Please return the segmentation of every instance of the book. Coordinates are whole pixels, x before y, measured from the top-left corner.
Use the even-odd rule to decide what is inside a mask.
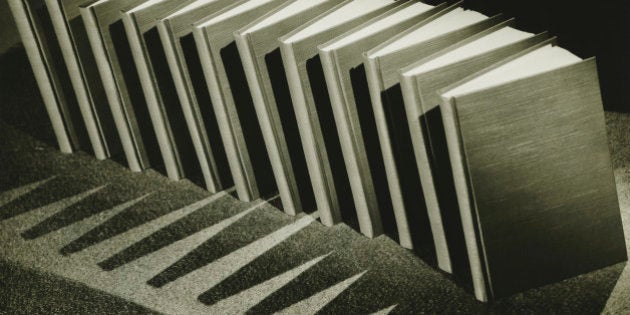
[[[549,45],[508,58],[439,91],[440,104],[471,269],[476,298],[483,301],[553,282],[626,260],[627,256],[615,184],[606,135],[605,121],[594,57],[584,60],[557,46]]]
[[[130,8],[123,9],[122,18],[125,29],[148,109],[155,132],[168,177],[175,180],[186,177],[199,184],[201,171],[184,116],[176,94],[174,83],[167,64],[165,54],[157,28],[157,20],[187,3],[179,0],[151,0]]]
[[[285,0],[253,0],[249,1],[239,1],[200,21],[196,22],[193,32],[205,79],[219,127],[238,197],[244,201],[250,201],[261,197],[268,197],[277,193],[277,187],[260,126],[246,80],[243,66],[238,53],[233,33],[244,26],[282,4]]]
[[[137,5],[146,0],[125,1],[121,0],[99,0],[80,7],[81,16],[85,25],[89,40],[115,123],[130,170],[137,172],[150,167],[159,171],[164,171],[164,163],[153,127],[149,118],[149,114],[131,52],[122,21],[120,11],[128,6]]]
[[[442,270],[468,280],[470,274],[460,217],[454,187],[438,99],[436,91],[509,56],[530,48],[550,42],[546,33],[542,33],[536,36],[530,33],[519,31],[511,27],[513,19],[499,24],[416,62],[400,70],[399,75],[406,116],[417,167],[420,177],[428,211],[435,217],[439,217],[443,226],[431,228],[435,239],[442,239],[442,242],[436,242],[436,249],[438,265]]]
[[[295,111],[308,169],[315,195],[317,207],[321,213],[329,214],[334,223],[342,221],[356,228],[362,224],[361,231],[366,235],[372,237],[380,235],[382,230],[372,228],[369,222],[359,224],[350,187],[350,183],[341,152],[341,147],[333,116],[317,46],[403,3],[399,1],[353,0],[355,1],[345,1],[289,33],[279,38],[282,60],[284,66],[293,106]],[[360,203],[358,207],[366,207]]]
[[[413,203],[403,201],[401,187],[387,180],[385,173],[385,166],[379,143],[373,112],[371,107],[361,52],[366,51],[436,13],[442,10],[442,7],[435,7],[419,2],[407,2],[382,14],[319,46],[319,55],[321,60],[333,114],[340,140],[344,160],[349,178],[356,179],[350,181],[352,193],[356,203],[366,207],[357,207],[358,216],[365,218],[359,222],[369,223],[376,230],[386,231],[397,230],[399,243],[406,248],[414,248],[407,216],[408,212],[416,222],[415,214],[426,213],[423,200],[417,200]]]
[[[193,27],[191,21],[197,21],[216,12],[234,2],[230,0],[197,0],[180,8],[159,20],[157,26],[169,69],[182,110],[200,166],[206,189],[214,193],[233,186],[233,182],[222,140],[218,130],[218,123],[211,104],[209,93],[205,84],[200,61],[192,33]]]
[[[289,214],[295,214],[304,211],[311,211],[316,209],[314,194],[306,164],[306,159],[299,134],[299,129],[291,101],[277,37],[283,35],[341,2],[341,0],[298,0],[292,2],[288,2],[256,20],[234,33],[237,46],[245,71],[247,81],[275,177],[284,211]],[[321,212],[320,217],[322,223],[329,226],[335,223],[331,214]]]
[[[369,94],[369,103],[372,109],[382,156],[384,162],[386,179],[390,186],[395,188],[394,193],[400,195],[393,198],[415,210],[413,221],[414,226],[409,227],[417,250],[423,256],[433,263],[440,254],[436,252],[443,241],[442,234],[434,235],[433,230],[435,226],[441,227],[440,218],[427,211],[420,178],[415,162],[410,136],[397,74],[398,69],[434,53],[506,20],[500,16],[489,18],[477,12],[463,9],[456,3],[441,10],[388,40],[369,50],[363,54],[364,76],[366,77]]]
[[[45,2],[41,0],[34,1],[10,0],[9,6],[25,49],[52,126],[60,151],[64,153],[72,153],[80,149],[90,152],[90,143],[73,88],[69,83],[70,81],[66,66],[52,26],[51,18],[48,14]]]
[[[104,89],[100,81],[85,29],[79,13],[79,6],[90,2],[86,0],[65,1],[59,0],[45,0],[46,4],[68,73],[70,82],[73,87],[94,155],[97,159],[102,160],[110,157],[119,161],[122,153],[121,143],[114,125],[113,118],[106,99]]]

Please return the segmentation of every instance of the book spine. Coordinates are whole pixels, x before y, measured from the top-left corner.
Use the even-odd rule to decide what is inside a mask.
[[[50,15],[54,30],[58,40],[61,50],[71,81],[88,134],[96,159],[103,160],[109,157],[109,153],[106,146],[104,136],[96,118],[96,112],[88,95],[87,88],[84,81],[72,39],[70,38],[69,29],[64,16],[59,0],[46,0],[46,6]]]
[[[379,75],[379,66],[378,59],[369,58],[364,55],[365,72],[367,77],[368,88],[376,125],[382,155],[393,207],[398,230],[400,245],[411,250],[414,246],[406,212],[403,195],[393,151],[384,107],[388,104],[383,104],[381,94],[383,85]]]
[[[341,85],[342,83],[339,74],[339,69],[333,52],[319,50],[319,53],[330,98],[334,118],[340,140],[343,156],[351,187],[359,222],[360,231],[368,237],[373,238],[383,233],[383,229],[378,204],[376,200],[369,165],[366,160],[363,164],[357,155],[357,144],[353,142],[354,134],[351,128],[351,124],[347,106]],[[360,127],[358,132],[360,138]]]
[[[126,123],[125,116],[123,112],[116,85],[114,81],[113,74],[99,29],[98,22],[92,7],[80,7],[81,15],[84,22],[89,41],[91,46],[106,94],[121,141],[122,145],[130,170],[136,172],[142,171],[142,168],[139,155],[135,148],[129,127]]]
[[[292,170],[292,164],[289,157],[284,158],[280,151],[279,144],[280,141],[284,142],[282,126],[278,119],[273,120],[271,117],[277,116],[273,112],[270,104],[266,103],[260,81],[259,72],[252,48],[249,34],[242,34],[235,32],[234,37],[244,69],[249,88],[260,125],[276,182],[283,206],[283,210],[290,215],[295,215],[302,211],[301,201]],[[276,139],[277,136],[282,139]]]
[[[280,48],[291,96],[298,124],[300,128],[299,130],[306,158],[308,168],[315,196],[317,207],[322,217],[322,221],[326,225],[331,225],[341,221],[341,213],[334,183],[330,174],[326,172],[326,168],[331,169],[325,165],[327,159],[326,155],[326,151],[322,144],[315,137],[313,126],[307,104],[305,88],[309,83],[304,67],[301,70],[296,59],[293,45],[289,43],[285,43],[281,41]]]
[[[152,70],[146,55],[146,46],[145,48],[133,13],[122,13],[122,19],[129,43],[134,62],[136,66],[141,85],[146,101],[150,118],[151,119],[168,177],[173,180],[180,180],[183,176],[183,168],[180,161],[170,128],[166,121],[166,114],[162,108],[163,104],[154,85],[154,81],[151,76]]]
[[[9,5],[32,68],[49,117],[61,152],[66,153],[73,153],[73,146],[61,112],[60,105],[48,73],[46,65],[39,46],[35,31],[30,21],[30,17],[25,3],[21,0],[9,0]]]
[[[244,171],[244,166],[241,161],[237,148],[237,142],[231,122],[230,116],[223,97],[214,58],[207,40],[206,39],[206,32],[203,28],[195,27],[193,33],[197,50],[201,61],[202,67],[219,127],[220,132],[224,145],[231,171],[235,184],[236,190],[240,200],[248,202],[258,197],[259,193],[257,186],[254,179],[248,180]]]
[[[447,143],[455,184],[456,192],[460,208],[460,215],[464,232],[464,236],[469,259],[475,296],[480,301],[488,301],[488,297],[486,281],[483,269],[484,266],[480,252],[477,231],[475,224],[474,211],[470,196],[463,153],[461,139],[459,132],[459,126],[457,120],[457,112],[454,98],[442,98],[440,105],[442,113],[443,122],[446,133]]]
[[[186,62],[181,47],[174,36],[170,20],[164,19],[157,24],[158,30],[169,68],[171,73],[181,107],[188,127],[190,132],[194,147],[200,163],[202,173],[207,190],[213,193],[219,192],[223,189],[215,159],[210,147],[208,137],[202,124],[198,123],[201,116],[200,112],[193,110],[198,106],[186,65]]]
[[[452,273],[452,264],[445,232],[434,182],[428,155],[426,143],[424,141],[424,135],[420,123],[421,115],[420,100],[417,92],[417,88],[413,77],[405,76],[401,74],[400,81],[405,109],[408,120],[412,141],[424,197],[428,213],[429,220],[435,245],[438,267],[445,272]]]

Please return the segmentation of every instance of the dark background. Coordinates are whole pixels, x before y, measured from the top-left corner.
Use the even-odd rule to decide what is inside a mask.
[[[630,106],[630,2],[619,0],[579,2],[563,0],[557,1],[549,0],[545,1],[539,0],[522,1],[506,0],[464,0],[464,7],[478,11],[487,15],[492,15],[502,13],[506,16],[516,18],[517,27],[522,30],[537,33],[547,30],[550,34],[558,37],[559,46],[568,49],[581,58],[587,58],[595,56],[597,60],[604,105],[607,110],[630,112]]]
[[[507,16],[516,18],[518,28],[526,31],[535,32],[549,31],[553,35],[558,36],[560,45],[570,50],[582,58],[596,56],[598,65],[604,105],[607,110],[630,112],[630,1],[612,0],[582,2],[563,0],[556,1],[531,0],[527,1],[503,0],[464,0],[464,7],[477,10],[487,15],[502,13]],[[6,1],[0,1],[0,54],[20,41]],[[426,0],[427,3],[436,4],[443,1],[437,0]],[[447,0],[452,3],[457,1]]]

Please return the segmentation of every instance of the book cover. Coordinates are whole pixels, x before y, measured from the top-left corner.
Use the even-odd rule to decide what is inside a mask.
[[[448,153],[437,92],[440,89],[509,56],[531,47],[538,47],[549,43],[547,34],[543,33],[470,57],[420,74],[411,74],[411,69],[455,49],[466,45],[466,43],[459,43],[407,67],[401,70],[400,82],[417,168],[419,172],[428,211],[441,218],[442,228],[432,229],[435,238],[441,238],[437,233],[442,233],[443,242],[436,243],[439,265],[441,269],[462,278],[469,279],[470,273],[459,213]],[[474,40],[506,27],[504,23],[470,38]]]
[[[617,195],[608,148],[602,103],[594,58],[571,62],[551,70],[520,77],[483,88],[449,93],[472,79],[506,64],[514,57],[454,84],[440,91],[442,111],[457,194],[467,244],[476,298],[484,301],[560,280],[626,260],[627,257]]]

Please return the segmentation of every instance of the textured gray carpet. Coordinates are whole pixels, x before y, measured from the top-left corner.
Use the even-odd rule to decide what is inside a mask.
[[[56,150],[42,105],[22,50],[16,48],[0,60],[0,110],[0,311],[7,313],[143,313],[151,310],[170,313],[271,313],[283,310],[288,313],[463,313],[544,313],[595,314],[603,311],[616,314],[630,312],[630,271],[621,264],[485,304],[477,302],[469,292],[386,237],[369,240],[343,224],[328,229],[308,215],[289,217],[273,206],[275,201],[238,202],[229,192],[213,196],[188,181],[172,182],[156,172],[132,173],[113,161],[98,161],[84,153],[63,156]],[[625,226],[630,227],[630,114],[607,113],[609,137]]]

